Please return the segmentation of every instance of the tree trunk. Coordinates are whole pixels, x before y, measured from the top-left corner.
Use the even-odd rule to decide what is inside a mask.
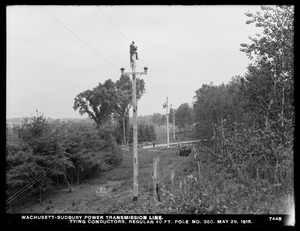
[[[71,185],[67,179],[66,165],[64,163],[64,178],[66,182],[67,183],[69,188],[71,188]]]
[[[80,172],[79,168],[77,168],[77,187],[79,184],[79,180]]]
[[[281,126],[284,127],[284,102],[285,104],[284,100],[285,102],[284,91],[284,86],[283,84],[282,91],[282,100],[281,115],[281,119],[282,123],[281,121]]]

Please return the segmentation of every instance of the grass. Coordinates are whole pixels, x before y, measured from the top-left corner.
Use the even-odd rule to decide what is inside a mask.
[[[132,151],[124,151],[123,156],[123,162],[115,168],[109,171],[100,173],[93,178],[78,186],[74,186],[74,191],[70,192],[71,193],[59,191],[50,196],[40,204],[35,202],[26,208],[22,208],[17,212],[48,213],[129,213],[135,214],[162,213],[172,214],[174,213],[183,214],[259,214],[263,213],[272,214],[288,213],[294,202],[293,195],[286,193],[280,193],[276,187],[263,182],[261,182],[259,187],[253,187],[253,185],[242,182],[230,173],[230,168],[216,162],[214,157],[205,149],[198,149],[198,154],[195,160],[193,153],[186,157],[176,155],[176,150],[171,148],[169,149],[141,149],[139,152],[139,174],[138,178],[139,186],[139,200],[137,204],[133,204],[132,199],[133,169]],[[160,160],[159,166],[160,188],[161,201],[159,203],[154,197],[152,177],[153,167],[153,159],[158,156]],[[110,193],[99,196],[94,194],[100,186],[110,188]],[[174,185],[171,181],[171,172],[175,171]],[[199,171],[197,162],[199,162],[200,168],[200,174]]]
[[[41,203],[34,201],[26,206],[21,208],[15,208],[13,212],[22,213],[106,213],[121,213],[125,210],[134,213],[140,213],[141,209],[152,195],[152,178],[153,158],[159,156],[161,161],[161,166],[169,164],[167,168],[163,168],[161,172],[162,176],[167,176],[172,165],[171,164],[175,155],[176,151],[171,149],[167,150],[159,150],[153,151],[146,149],[142,149],[139,153],[139,174],[138,178],[139,184],[139,205],[133,207],[132,202],[133,167],[132,152],[128,151],[123,153],[123,159],[122,163],[112,170],[105,172],[101,172],[78,186],[74,184],[72,192],[57,190],[51,194]],[[110,193],[104,195],[98,196],[95,193],[99,187],[104,187],[111,188]],[[174,160],[180,162],[180,158]]]

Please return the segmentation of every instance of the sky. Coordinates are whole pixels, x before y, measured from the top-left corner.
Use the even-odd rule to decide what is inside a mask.
[[[18,5],[6,7],[7,29],[6,117],[12,118],[36,115],[36,110],[51,118],[87,118],[87,115],[81,116],[78,111],[74,111],[73,106],[75,96],[86,90],[91,90],[100,83],[104,83],[107,79],[118,80],[121,75],[120,68],[124,67],[126,72],[130,72],[129,53],[129,46],[133,40],[138,48],[138,58],[136,71],[143,72],[143,67],[148,66],[148,74],[140,76],[145,82],[146,92],[138,102],[138,115],[151,115],[155,113],[166,114],[166,109],[162,106],[168,96],[168,101],[172,108],[178,108],[183,102],[192,105],[196,90],[204,84],[215,84],[228,83],[233,76],[245,74],[248,66],[251,62],[243,52],[239,51],[241,43],[250,43],[249,37],[261,32],[257,27],[245,24],[248,18],[244,13],[260,11],[260,5],[220,5],[164,6],[160,5],[142,6],[48,6]]]

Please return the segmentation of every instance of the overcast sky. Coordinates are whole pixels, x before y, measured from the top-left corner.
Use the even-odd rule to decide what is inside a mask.
[[[244,75],[250,61],[243,52],[238,51],[241,43],[250,43],[249,37],[261,32],[252,25],[246,25],[247,17],[243,13],[260,11],[260,6],[216,6],[212,6],[7,6],[7,118],[21,117],[35,115],[36,109],[51,118],[81,117],[78,111],[74,111],[73,106],[75,96],[88,89],[92,89],[109,78],[115,81],[120,78],[120,68],[124,67],[126,71],[130,71],[129,54],[129,44],[134,40],[138,48],[139,59],[136,71],[143,71],[144,66],[148,67],[148,75],[141,76],[145,81],[146,92],[138,103],[138,115],[147,115],[155,113],[165,113],[162,104],[168,99],[173,108],[178,108],[181,103],[192,103],[195,91],[205,84],[212,82],[216,84],[227,83],[234,75]]]

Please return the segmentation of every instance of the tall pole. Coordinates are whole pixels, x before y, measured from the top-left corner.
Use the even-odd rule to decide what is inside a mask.
[[[166,109],[167,123],[167,148],[169,148],[169,118],[168,103],[168,97],[166,97]]]
[[[123,142],[125,146],[126,144],[126,135],[125,122],[125,116],[123,116]]]
[[[130,59],[130,63],[132,70],[132,72],[124,72],[125,68],[121,68],[121,73],[124,74],[132,75],[132,96],[133,116],[133,202],[137,202],[138,200],[138,139],[137,118],[137,109],[136,88],[136,75],[138,74],[142,75],[147,73],[148,68],[144,66],[144,72],[137,72],[135,71],[136,65],[137,54],[136,52],[132,54],[131,55]]]
[[[133,57],[132,74],[132,94],[133,114],[133,200],[134,202],[138,200],[138,143],[137,124],[137,109],[136,90],[136,80],[135,67],[136,57],[134,53]]]
[[[175,140],[176,139],[175,130],[175,111],[177,110],[173,109],[173,139]]]

